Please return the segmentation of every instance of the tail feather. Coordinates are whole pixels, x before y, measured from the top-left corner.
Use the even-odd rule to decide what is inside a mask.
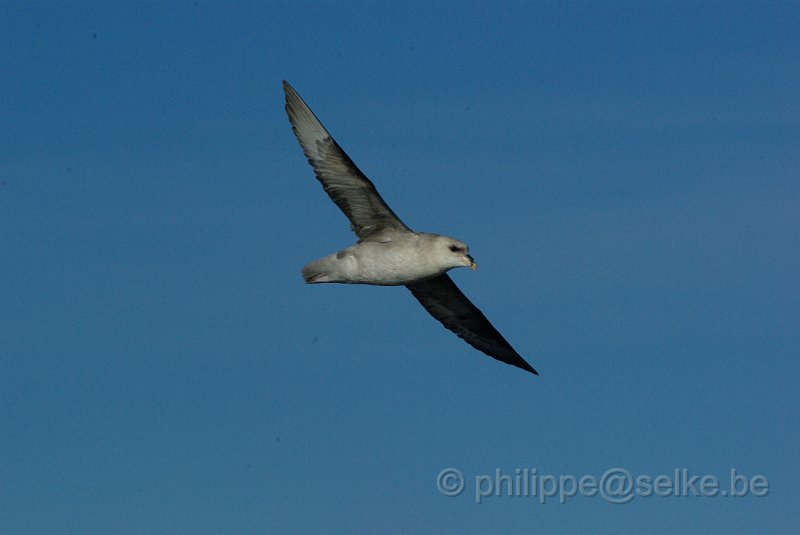
[[[329,269],[326,269],[327,258],[317,260],[313,261],[306,265],[302,270],[302,274],[305,282],[311,284],[329,282],[331,281]]]

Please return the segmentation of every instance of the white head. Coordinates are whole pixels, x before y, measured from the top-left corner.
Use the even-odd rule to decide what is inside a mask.
[[[450,237],[434,235],[434,249],[444,271],[454,268],[461,267],[469,267],[473,270],[477,269],[477,265],[469,254],[469,248],[465,243]]]

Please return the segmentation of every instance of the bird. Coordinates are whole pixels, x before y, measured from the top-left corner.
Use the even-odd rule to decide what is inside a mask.
[[[447,328],[476,349],[497,360],[537,375],[537,371],[514,349],[484,315],[462,292],[446,272],[452,269],[466,266],[474,270],[478,267],[464,242],[447,236],[411,230],[385,202],[370,179],[366,177],[331,135],[292,86],[284,80],[285,108],[294,133],[317,178],[330,198],[347,217],[358,240],[355,245],[311,262],[301,269],[304,281],[309,284],[330,283],[405,286],[427,311]]]

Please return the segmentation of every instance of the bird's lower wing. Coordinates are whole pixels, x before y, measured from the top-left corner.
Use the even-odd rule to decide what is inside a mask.
[[[446,273],[431,279],[407,285],[409,289],[427,311],[447,328],[455,333],[475,348],[498,360],[538,375],[538,372],[521,357],[494,327],[483,314],[460,290]]]

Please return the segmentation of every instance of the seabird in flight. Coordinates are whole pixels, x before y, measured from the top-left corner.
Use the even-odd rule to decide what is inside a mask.
[[[373,184],[358,168],[337,143],[294,89],[284,80],[283,85],[286,96],[286,110],[294,132],[319,181],[332,200],[351,221],[351,227],[359,239],[356,245],[312,262],[303,268],[302,273],[306,283],[342,283],[384,285],[405,285],[432,316],[472,346],[495,359],[538,375],[537,371],[520,356],[473,303],[469,301],[447,274],[448,270],[459,267],[477,267],[465,244],[459,240],[435,234],[414,232],[402,222],[381,197]]]

